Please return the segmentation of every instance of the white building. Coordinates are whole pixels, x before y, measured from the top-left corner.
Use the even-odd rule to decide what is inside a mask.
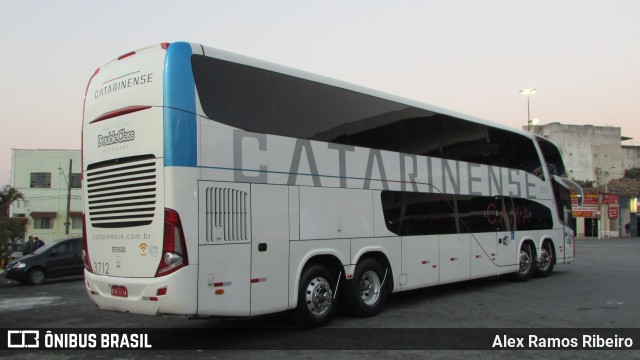
[[[553,142],[560,148],[568,176],[576,180],[593,182],[592,204],[588,204],[581,210],[588,210],[591,206],[594,211],[580,211],[581,215],[576,218],[576,233],[578,237],[615,237],[624,235],[624,225],[631,220],[638,220],[629,213],[628,204],[613,204],[602,195],[609,192],[607,185],[611,180],[623,178],[626,170],[640,167],[640,146],[634,146],[622,145],[622,142],[631,138],[621,136],[621,128],[609,126],[577,125],[571,125],[554,122],[549,124],[532,127],[532,131],[543,136]]]
[[[83,227],[82,222],[81,165],[81,157],[80,150],[60,150],[12,149],[12,162],[11,185],[24,195],[26,203],[16,202],[10,207],[10,217],[15,218],[24,218],[26,223],[26,236],[37,236],[46,242],[61,238],[82,236]],[[69,181],[71,185],[71,191],[69,197],[68,187]],[[70,198],[70,208],[67,212],[67,202]],[[70,219],[67,230],[67,213]],[[72,163],[72,171],[68,171]]]
[[[624,177],[624,171],[639,165],[640,147],[632,146],[623,146],[621,142],[630,139],[621,135],[621,128],[608,126],[578,125],[568,125],[555,122],[549,124],[532,127],[532,130],[550,140],[560,147],[567,170],[568,175],[576,180],[599,181],[605,179],[598,179],[597,170],[600,170],[599,177],[606,173],[607,181]]]

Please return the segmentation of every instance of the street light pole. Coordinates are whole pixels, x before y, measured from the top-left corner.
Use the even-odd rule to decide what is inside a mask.
[[[527,131],[531,132],[531,126],[532,120],[530,114],[530,97],[538,91],[538,89],[534,88],[525,88],[525,89],[518,90],[521,94],[527,97]]]

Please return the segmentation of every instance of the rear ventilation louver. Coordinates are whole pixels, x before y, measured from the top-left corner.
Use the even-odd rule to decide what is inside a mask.
[[[206,225],[207,231],[206,238],[208,242],[233,242],[248,241],[250,232],[249,226],[248,215],[249,197],[247,192],[239,190],[227,188],[206,188]]]
[[[117,228],[147,225],[152,223],[156,207],[157,180],[156,175],[156,160],[152,157],[135,157],[137,158],[121,159],[89,166],[86,175],[86,180],[88,207],[88,215],[90,223],[93,227],[108,228]]]

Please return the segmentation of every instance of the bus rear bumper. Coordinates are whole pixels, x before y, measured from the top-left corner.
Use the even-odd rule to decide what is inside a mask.
[[[186,294],[196,294],[196,281],[197,277],[196,266],[188,266],[168,275],[151,278],[131,278],[113,277],[93,274],[85,270],[85,287],[89,297],[99,308],[106,310],[125,312],[147,315],[172,314],[183,315],[195,315],[197,308],[197,300],[195,296],[186,296]]]

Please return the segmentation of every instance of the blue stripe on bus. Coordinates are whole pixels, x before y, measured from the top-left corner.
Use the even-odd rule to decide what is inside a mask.
[[[180,42],[170,44],[166,54],[164,72],[164,111],[163,115],[164,157],[164,166],[180,166],[195,167],[197,163],[197,137],[195,87],[191,62],[192,51],[190,43]]]

